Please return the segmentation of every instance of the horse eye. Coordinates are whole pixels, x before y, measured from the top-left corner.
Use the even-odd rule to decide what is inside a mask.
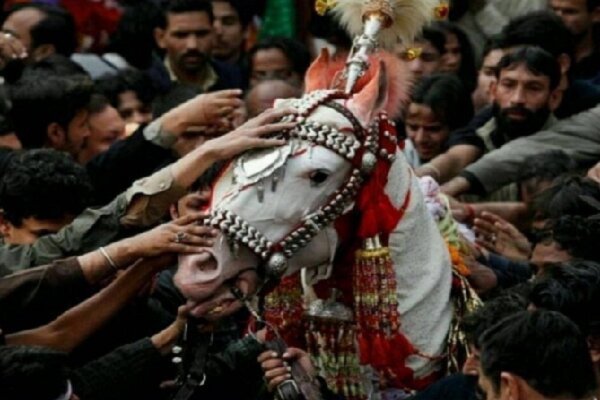
[[[316,170],[312,172],[311,173],[309,177],[311,181],[311,185],[313,186],[317,186],[323,183],[328,179],[329,175],[330,175],[328,171],[322,170]]]

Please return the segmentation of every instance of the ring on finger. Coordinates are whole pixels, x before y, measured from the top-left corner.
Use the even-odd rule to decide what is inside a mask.
[[[174,241],[176,243],[184,243],[187,237],[186,233],[182,232],[177,232],[175,236]]]

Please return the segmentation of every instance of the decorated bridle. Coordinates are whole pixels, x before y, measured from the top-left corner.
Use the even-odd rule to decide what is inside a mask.
[[[298,110],[297,114],[293,117],[298,124],[286,134],[289,137],[327,148],[351,163],[353,167],[344,183],[333,193],[325,204],[302,220],[300,224],[284,236],[280,241],[273,243],[263,234],[237,214],[225,209],[215,209],[205,223],[220,230],[226,236],[230,243],[245,245],[264,262],[261,267],[268,278],[280,278],[285,272],[288,260],[301,249],[310,243],[319,232],[332,223],[353,203],[360,189],[375,167],[379,156],[393,162],[395,155],[389,153],[384,149],[379,150],[379,119],[375,120],[366,130],[351,112],[335,100],[346,100],[349,96],[339,90],[319,90],[309,93],[300,99],[294,100],[293,106]],[[343,115],[351,123],[353,135],[341,132],[333,127],[307,120],[308,116],[320,106],[328,107]],[[395,141],[395,136],[389,139]],[[387,118],[383,114],[381,118]]]

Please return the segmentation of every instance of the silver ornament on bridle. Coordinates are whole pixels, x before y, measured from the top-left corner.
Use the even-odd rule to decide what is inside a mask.
[[[300,99],[294,100],[292,106],[299,111],[294,118],[299,124],[287,133],[288,137],[327,148],[352,163],[353,167],[347,179],[330,197],[328,202],[302,220],[299,226],[283,237],[277,244],[267,239],[265,235],[242,218],[230,210],[216,208],[204,223],[218,229],[225,235],[230,243],[243,244],[262,260],[266,276],[272,278],[279,278],[285,273],[289,259],[301,249],[308,245],[319,232],[334,222],[352,205],[360,189],[376,166],[379,152],[378,130],[379,120],[365,130],[351,112],[335,102],[335,99],[348,97],[343,92],[332,90],[318,90],[310,93]],[[332,108],[340,113],[352,123],[354,136],[341,132],[333,127],[305,119],[320,105]],[[281,160],[281,155],[271,155],[274,166],[266,169],[266,174],[271,175],[285,166],[285,160]],[[263,183],[259,179],[256,183],[260,202],[265,186],[257,187]],[[291,151],[287,150],[283,157],[288,158]],[[359,161],[357,158],[360,151],[363,151]],[[244,166],[235,166],[242,171]]]

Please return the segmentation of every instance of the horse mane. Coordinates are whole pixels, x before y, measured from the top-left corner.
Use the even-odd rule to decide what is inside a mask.
[[[385,71],[387,82],[387,99],[383,109],[388,114],[391,119],[396,119],[399,115],[403,105],[407,104],[412,83],[411,75],[405,63],[400,62],[396,56],[384,51],[379,51],[369,57],[370,66],[363,76],[358,80],[353,90],[352,94],[358,93],[365,88],[370,81],[375,78],[381,61],[385,66]],[[306,75],[305,82],[306,92],[310,92],[316,90],[338,88],[343,84],[341,78],[346,65],[346,57],[330,57],[328,52],[325,48],[319,57],[312,63],[310,68]]]

